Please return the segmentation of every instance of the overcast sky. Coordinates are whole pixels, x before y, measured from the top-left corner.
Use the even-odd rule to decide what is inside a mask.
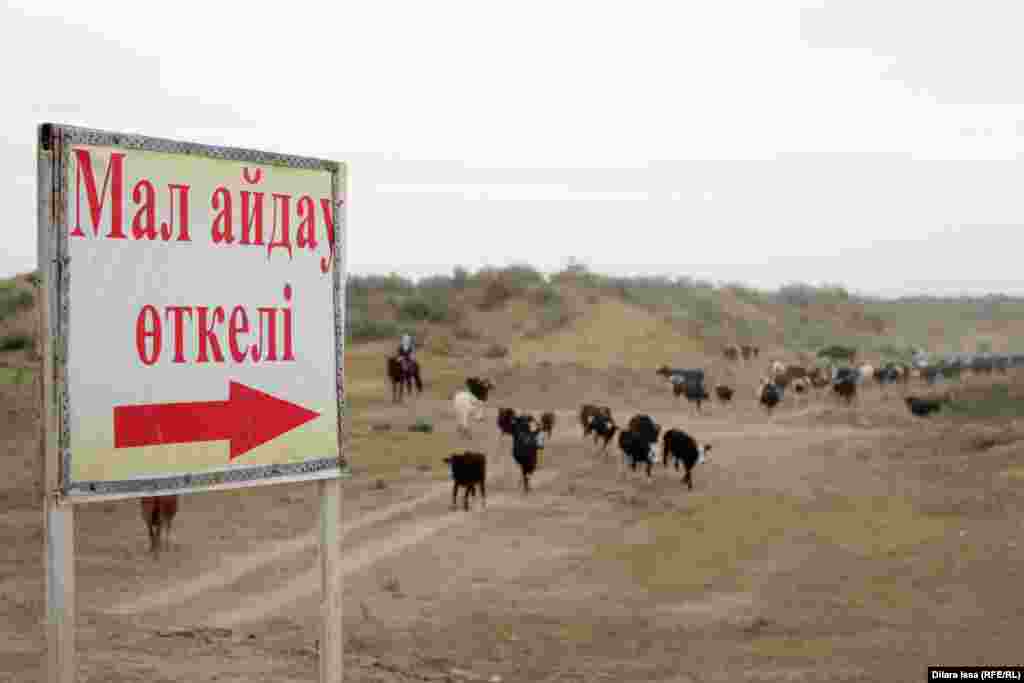
[[[276,4],[187,2],[150,6],[32,0],[7,3],[0,11],[0,52],[5,69],[0,154],[5,220],[0,277],[35,268],[35,126],[44,121],[350,161],[349,258],[350,273],[397,272],[410,276],[525,261],[546,270],[559,269],[572,257],[607,273],[686,275],[771,288],[790,281],[841,282],[857,292],[887,295],[1003,292],[1024,295],[1024,88],[1021,2],[881,0],[639,2],[346,2]]]

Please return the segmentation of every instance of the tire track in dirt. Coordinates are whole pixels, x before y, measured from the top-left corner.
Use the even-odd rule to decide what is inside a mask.
[[[157,591],[124,601],[101,611],[107,614],[123,616],[148,612],[166,608],[189,601],[205,592],[228,586],[252,572],[302,553],[316,551],[319,543],[319,527],[295,539],[277,543],[272,549],[250,553],[229,556],[220,566],[182,584],[173,584]],[[430,491],[412,500],[400,502],[367,514],[342,525],[341,534],[342,544],[350,533],[388,521],[403,514],[409,513],[423,505],[451,495],[452,485],[449,480],[432,486]],[[512,468],[506,461],[490,470],[493,474],[488,478],[498,480],[509,474]]]
[[[443,516],[406,524],[398,534],[365,542],[354,549],[344,549],[345,558],[340,562],[343,577],[370,568],[377,562],[397,554],[418,544],[446,529],[475,518],[456,511],[446,512]],[[201,621],[205,625],[218,628],[234,628],[240,624],[261,621],[271,614],[279,614],[284,608],[303,599],[315,596],[320,592],[320,568],[316,566],[294,577],[282,586],[268,593],[252,596],[247,605],[206,615]],[[562,473],[553,469],[535,474],[532,484],[547,485]],[[499,494],[488,499],[487,510],[509,504],[514,494]]]
[[[278,562],[290,560],[303,553],[315,554],[318,544],[319,529],[315,528],[296,539],[278,543],[272,549],[228,557],[221,565],[184,583],[174,584],[120,603],[101,611],[116,615],[138,615],[185,605],[207,592],[225,588],[251,574]],[[451,495],[451,481],[434,484],[427,493],[367,514],[342,525],[341,535],[345,559],[342,563],[342,571],[347,574],[360,571],[372,565],[375,560],[390,556],[424,541],[461,520],[461,516],[434,516],[400,524],[396,536],[364,539],[353,546],[345,547],[345,539],[354,532],[388,522],[431,502]],[[319,591],[318,568],[314,568],[255,598],[259,603],[233,609],[201,620],[219,627],[228,627],[242,621],[252,620]],[[701,440],[782,438],[825,437],[819,430],[785,425],[753,425],[745,428],[700,433]],[[601,467],[621,459],[611,445],[607,456],[592,459],[577,433],[568,433],[566,429],[549,445],[566,445],[581,455],[593,467]],[[544,458],[550,464],[535,475],[534,482],[545,485],[566,471],[557,462],[569,463],[560,457],[553,458]],[[492,456],[489,480],[498,481],[517,471],[508,457]],[[829,429],[828,439],[855,433],[863,436],[865,431],[850,428],[840,435]],[[488,507],[508,501],[507,494],[493,495]],[[734,453],[715,460],[727,466],[736,458]],[[731,426],[723,421],[719,426]]]

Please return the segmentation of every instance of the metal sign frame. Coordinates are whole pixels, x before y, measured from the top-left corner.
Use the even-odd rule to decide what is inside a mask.
[[[39,262],[41,285],[48,309],[47,329],[41,329],[42,357],[53,361],[52,373],[43,380],[52,382],[52,397],[58,420],[56,436],[60,495],[74,502],[84,502],[240,488],[256,485],[352,477],[345,453],[344,432],[345,399],[344,382],[345,277],[347,244],[345,192],[347,167],[344,163],[247,149],[215,146],[49,123],[39,126]],[[109,481],[73,481],[71,477],[70,418],[71,398],[68,385],[70,306],[70,287],[75,265],[69,258],[67,205],[71,146],[88,145],[109,148],[196,156],[205,158],[330,172],[335,231],[332,275],[338,445],[338,457],[314,459],[298,463],[228,467],[223,470]]]
[[[37,131],[37,201],[39,286],[40,406],[40,448],[46,601],[44,669],[48,683],[73,683],[77,680],[74,504],[93,501],[213,491],[266,484],[317,481],[319,502],[319,549],[321,577],[320,683],[342,683],[344,675],[342,620],[343,578],[340,563],[341,480],[352,476],[345,457],[344,328],[344,288],[346,232],[345,197],[347,166],[341,163],[241,149],[203,145],[54,124],[42,124]],[[335,352],[338,457],[281,465],[239,467],[231,471],[107,482],[71,482],[70,477],[70,398],[67,390],[69,301],[71,265],[68,257],[66,203],[70,147],[76,144],[167,152],[291,167],[329,170],[336,223],[332,273]]]

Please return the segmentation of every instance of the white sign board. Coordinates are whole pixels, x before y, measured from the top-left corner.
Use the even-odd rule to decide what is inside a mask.
[[[40,226],[41,253],[52,253],[43,282],[50,283],[50,345],[55,355],[54,395],[59,408],[60,488],[66,497],[119,497],[223,488],[275,480],[290,481],[344,476],[349,471],[342,450],[345,239],[344,221],[345,165],[334,162],[51,125],[42,127],[43,146],[52,160],[51,219]]]

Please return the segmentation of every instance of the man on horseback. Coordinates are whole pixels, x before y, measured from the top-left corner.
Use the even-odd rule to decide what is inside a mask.
[[[411,364],[414,359],[414,341],[412,335],[408,333],[404,333],[401,338],[398,350],[398,357],[403,367],[403,371],[407,372],[411,369]]]

